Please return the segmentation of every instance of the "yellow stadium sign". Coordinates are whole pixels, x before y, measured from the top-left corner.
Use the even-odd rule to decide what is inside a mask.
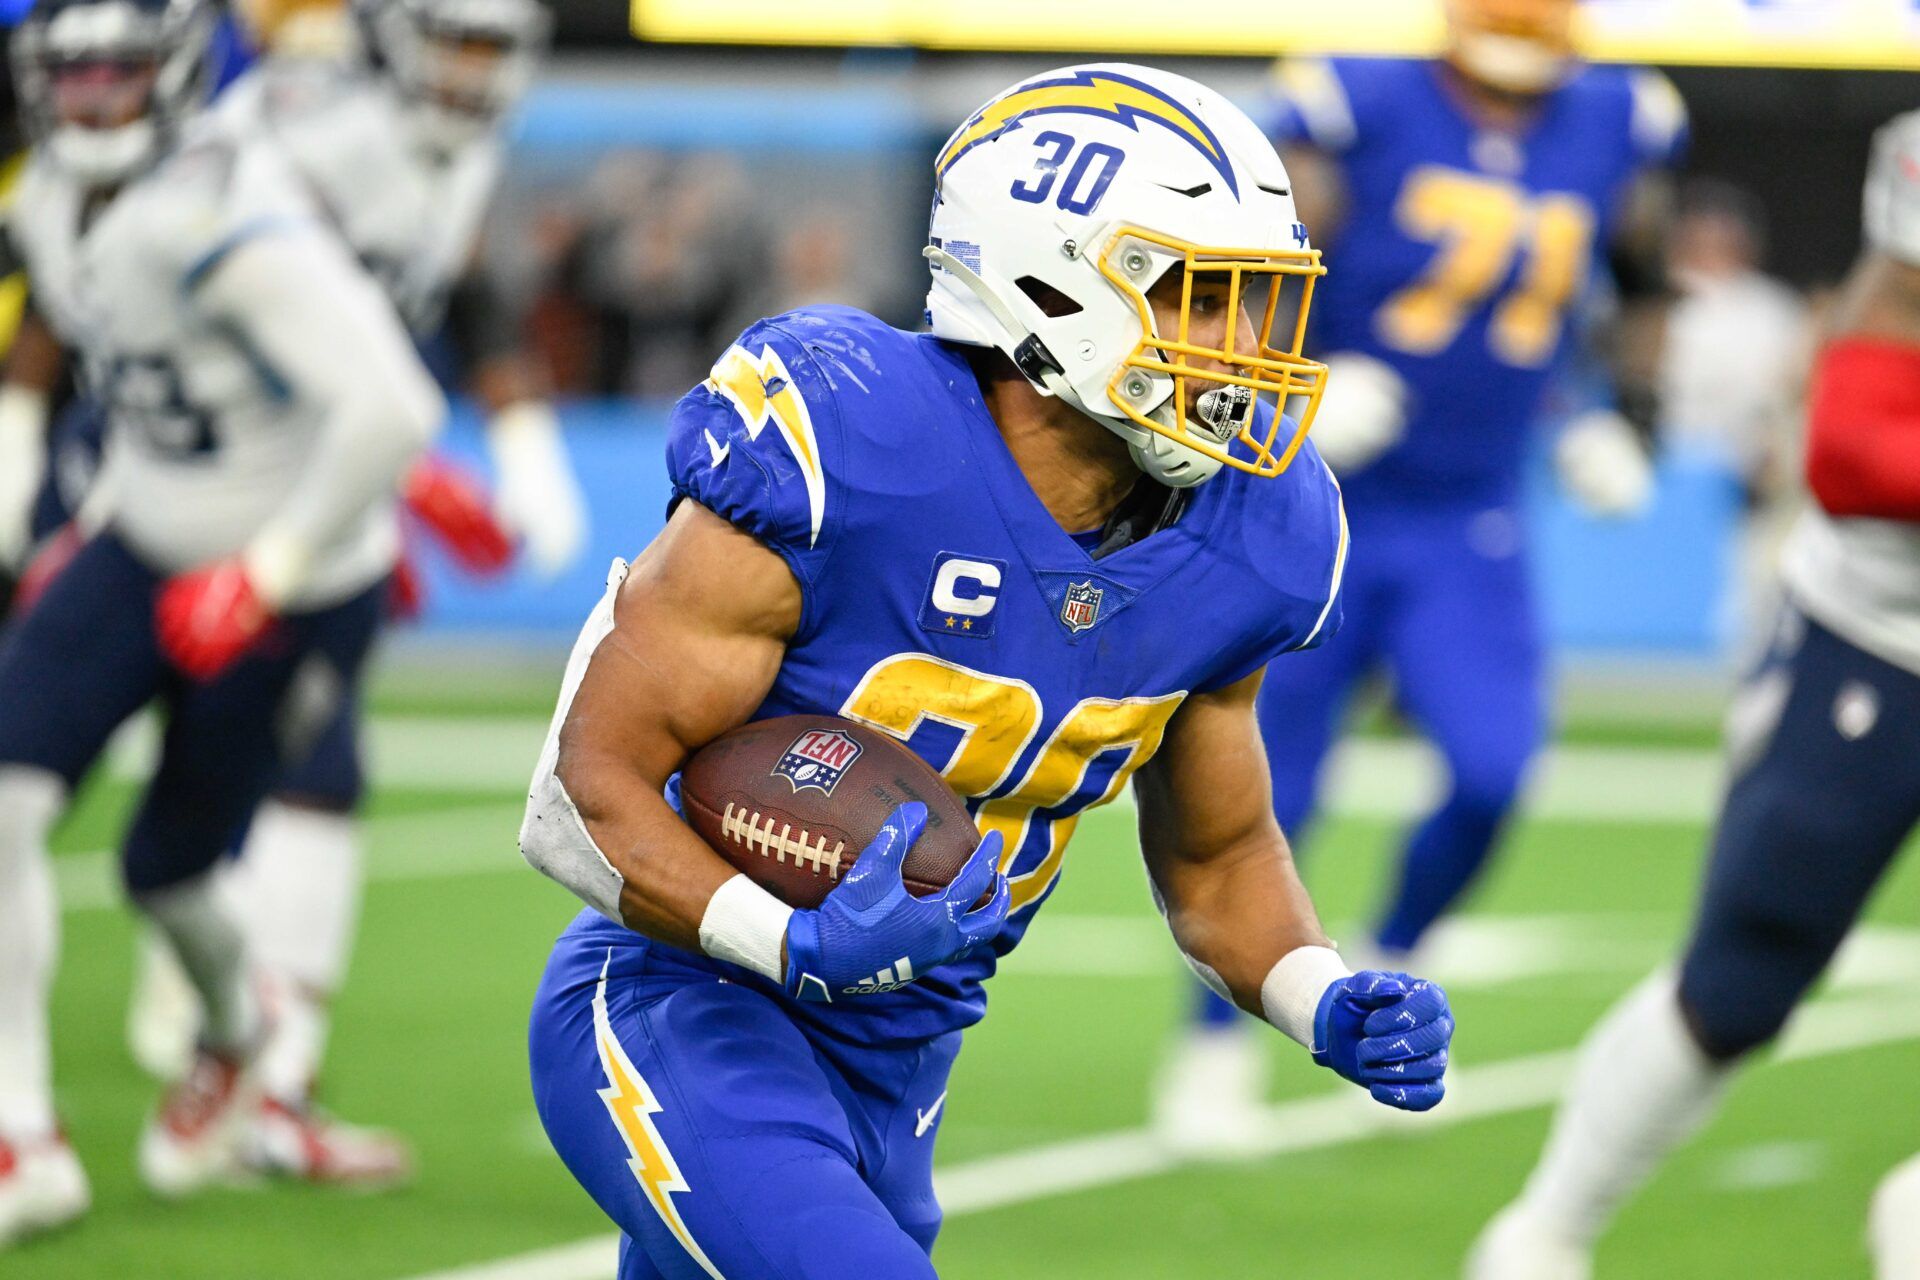
[[[1321,0],[1217,0],[1202,23],[1169,23],[1167,0],[831,0],[806,5],[787,0],[631,0],[633,32],[649,40],[728,43],[899,46],[936,50],[1065,51],[1095,48],[1141,56],[1185,54],[1263,56],[1278,53],[1426,54],[1438,48],[1442,25],[1435,0],[1360,0],[1342,5]],[[1582,51],[1596,60],[1682,64],[1920,70],[1920,0],[1588,0],[1582,7]]]

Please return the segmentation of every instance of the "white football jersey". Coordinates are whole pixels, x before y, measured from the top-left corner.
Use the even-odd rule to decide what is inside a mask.
[[[1837,519],[1814,507],[1800,516],[1783,550],[1783,572],[1790,594],[1809,616],[1862,649],[1920,675],[1920,524],[1865,518]]]
[[[211,315],[195,289],[234,247],[260,234],[306,235],[319,247],[337,244],[297,177],[269,145],[239,138],[202,116],[176,151],[100,208],[87,190],[42,158],[33,159],[22,174],[9,215],[11,240],[28,268],[37,307],[82,362],[85,384],[109,414],[104,472],[111,486],[108,523],[151,567],[168,574],[239,552],[297,489],[325,416],[320,405],[295,393],[230,315]],[[384,499],[356,515],[352,524],[315,552],[311,570],[287,606],[317,608],[362,591],[389,571],[399,548],[395,503]],[[343,251],[318,255],[338,264],[344,288],[374,290]]]
[[[385,287],[403,319],[416,335],[427,336],[440,327],[451,288],[465,272],[501,169],[501,144],[488,132],[453,153],[442,153],[419,145],[402,100],[386,80],[323,60],[267,59],[228,87],[214,108],[236,128],[264,131],[281,149],[312,190],[313,196],[372,275]]]

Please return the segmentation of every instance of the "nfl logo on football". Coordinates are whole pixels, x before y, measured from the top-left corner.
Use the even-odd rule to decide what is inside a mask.
[[[1095,586],[1089,581],[1069,585],[1060,614],[1061,621],[1070,631],[1076,633],[1090,628],[1097,622],[1104,589]]]
[[[783,755],[771,773],[787,780],[795,793],[802,789],[813,788],[830,795],[863,750],[860,744],[845,733],[831,730],[811,730],[799,736]]]

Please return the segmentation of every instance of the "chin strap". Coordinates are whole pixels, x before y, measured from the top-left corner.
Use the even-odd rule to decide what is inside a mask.
[[[1041,390],[1074,404],[1079,404],[1065,380],[1063,367],[1036,334],[1020,322],[979,275],[963,262],[939,246],[923,247],[923,256],[939,268],[954,276],[975,295],[1010,337],[1021,335],[1012,352],[1012,358],[1019,371]]]

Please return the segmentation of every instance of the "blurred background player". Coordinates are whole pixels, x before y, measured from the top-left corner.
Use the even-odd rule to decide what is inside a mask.
[[[1767,245],[1766,210],[1754,196],[1721,179],[1692,178],[1680,190],[1665,245],[1665,276],[1673,298],[1660,312],[1654,342],[1639,344],[1653,352],[1651,376],[1658,409],[1658,437],[1663,449],[1690,450],[1717,463],[1739,488],[1743,517],[1738,572],[1730,583],[1721,621],[1728,639],[1744,647],[1768,623],[1778,602],[1778,558],[1781,542],[1799,507],[1802,403],[1812,344],[1809,308],[1797,291],[1762,270]]]
[[[1725,744],[1733,776],[1721,808],[1702,900],[1680,969],[1657,972],[1619,1003],[1588,1036],[1541,1158],[1519,1199],[1496,1217],[1476,1246],[1467,1271],[1474,1280],[1579,1280],[1591,1273],[1591,1248],[1622,1202],[1709,1117],[1736,1065],[1773,1040],[1831,959],[1920,818],[1920,493],[1920,112],[1895,120],[1878,135],[1864,193],[1867,252],[1843,287],[1813,374],[1805,477],[1814,502],[1790,535],[1783,566],[1787,597],[1772,644],[1731,708]],[[1908,1166],[1884,1187],[1873,1214],[1873,1244],[1883,1278],[1920,1276],[1920,1175]]]
[[[519,348],[511,308],[495,295],[489,274],[470,268],[480,224],[501,169],[502,122],[528,85],[547,37],[549,17],[535,0],[357,0],[350,8],[311,4],[281,15],[270,54],[221,96],[214,110],[235,132],[257,135],[284,155],[423,345],[450,329],[456,357],[484,410],[498,491],[492,510],[541,578],[551,578],[578,558],[587,519],[538,367]],[[311,1104],[327,1036],[328,1006],[348,966],[363,878],[357,814],[365,792],[357,688],[311,750],[281,778],[254,818],[241,853],[222,870],[279,1015],[258,1066],[264,1093],[258,1158],[271,1169],[311,1179],[365,1185],[401,1180],[411,1169],[410,1154],[396,1135],[344,1125]],[[200,1015],[192,991],[158,935],[149,935],[130,1012],[130,1038],[136,1058],[153,1074],[171,1079],[186,1062]],[[510,550],[459,469],[430,458],[415,466],[406,490],[409,509],[460,562],[483,574],[501,569]]]
[[[1393,893],[1367,937],[1349,940],[1355,963],[1398,971],[1431,925],[1468,886],[1490,852],[1546,730],[1545,677],[1519,506],[1527,448],[1549,378],[1567,345],[1567,322],[1609,247],[1650,202],[1637,184],[1675,159],[1685,137],[1684,106],[1657,72],[1581,64],[1574,51],[1574,0],[1449,0],[1445,56],[1434,60],[1347,58],[1282,64],[1266,123],[1300,188],[1300,215],[1324,248],[1332,273],[1316,318],[1317,348],[1332,370],[1314,439],[1342,482],[1356,535],[1344,632],[1304,660],[1277,665],[1261,692],[1260,709],[1278,819],[1298,839],[1312,816],[1323,764],[1356,685],[1377,670],[1391,676],[1395,706],[1440,750],[1452,780],[1443,804],[1411,833]],[[1263,1089],[1262,1055],[1224,1002],[1204,997],[1188,1036],[1165,1072],[1157,1101],[1159,1127],[1181,1146],[1232,1148]],[[1555,451],[1563,484],[1593,514],[1628,516],[1648,502],[1651,468],[1630,426],[1613,411],[1580,414],[1561,434]]]
[[[34,284],[40,312],[84,357],[90,387],[108,413],[100,524],[0,644],[0,1115],[0,1239],[56,1224],[85,1212],[87,1181],[54,1116],[46,1005],[58,931],[46,837],[77,784],[120,723],[157,700],[166,720],[159,762],[121,848],[123,877],[134,902],[176,950],[206,1011],[190,1070],[165,1092],[140,1141],[141,1177],[158,1195],[184,1196],[235,1172],[249,1132],[250,1070],[264,1030],[239,929],[210,874],[278,774],[334,717],[370,646],[399,541],[393,502],[401,475],[439,428],[446,408],[387,300],[319,216],[301,183],[270,148],[200,113],[211,73],[212,6],[192,0],[44,0],[17,31],[12,48],[23,111],[36,145],[8,226]]]
[[[450,329],[457,357],[490,415],[487,436],[500,480],[493,510],[506,529],[520,536],[536,573],[548,579],[576,559],[585,535],[585,513],[537,367],[519,351],[508,309],[469,259],[500,165],[500,122],[524,89],[546,38],[548,15],[532,0],[373,0],[353,8],[309,4],[274,13],[265,35],[273,53],[223,94],[217,111],[233,130],[259,134],[289,160],[424,345]],[[406,1177],[411,1156],[398,1136],[342,1124],[311,1105],[327,1034],[327,1008],[348,964],[362,880],[356,813],[364,791],[357,686],[309,751],[288,770],[251,822],[241,857],[223,865],[222,877],[278,1013],[258,1067],[263,1088],[256,1160],[282,1173],[364,1186]],[[27,588],[37,591],[77,542],[69,522],[81,509],[96,471],[104,422],[94,406],[82,401],[66,406],[32,521],[42,548]],[[153,1075],[172,1080],[187,1067],[200,1014],[191,986],[158,933],[148,934],[128,1023],[134,1055]],[[405,490],[410,510],[463,564],[481,573],[503,568],[510,548],[471,483],[457,468],[430,460],[417,465]],[[31,317],[10,359],[0,410],[26,426],[44,414],[61,365]],[[395,609],[407,610],[417,589],[410,571],[397,580]]]

